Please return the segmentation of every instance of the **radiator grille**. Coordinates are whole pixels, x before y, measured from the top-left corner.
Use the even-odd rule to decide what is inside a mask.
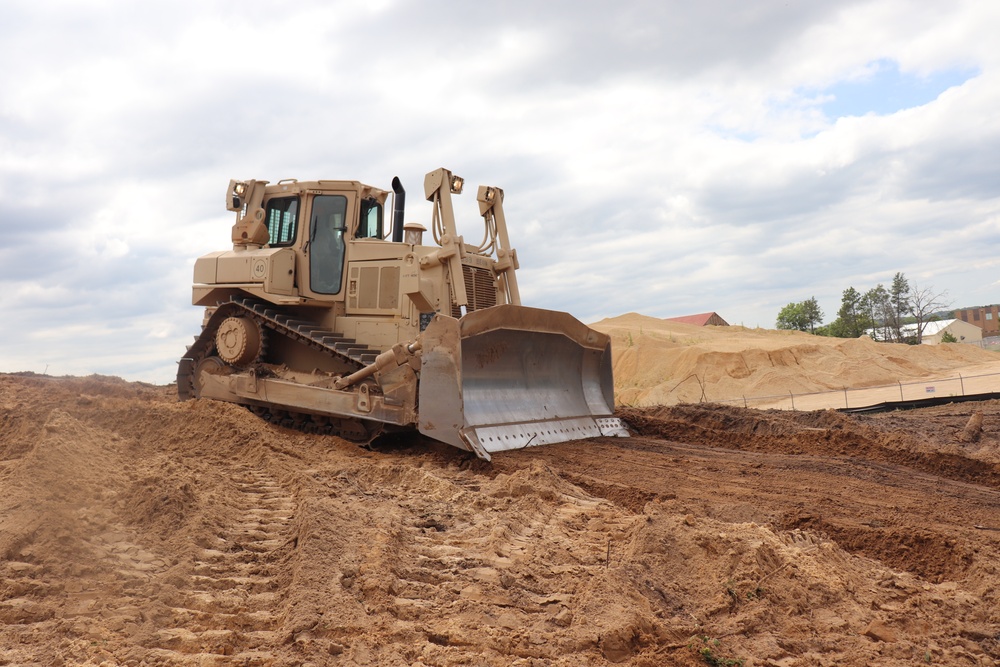
[[[468,301],[467,312],[470,312],[497,305],[497,291],[495,278],[490,270],[471,266],[463,265],[463,274]],[[458,305],[452,305],[452,315],[457,318],[462,316]]]

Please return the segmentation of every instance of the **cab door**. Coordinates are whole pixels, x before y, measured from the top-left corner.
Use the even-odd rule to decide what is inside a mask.
[[[322,194],[313,196],[309,224],[308,289],[319,295],[339,295],[343,288],[344,264],[348,227],[349,197],[339,194]]]

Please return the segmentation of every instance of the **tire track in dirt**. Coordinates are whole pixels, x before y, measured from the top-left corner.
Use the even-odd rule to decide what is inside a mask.
[[[76,656],[89,645],[107,645],[111,634],[133,635],[144,621],[140,597],[152,580],[168,568],[170,557],[144,546],[138,533],[117,520],[113,512],[106,508],[91,507],[78,509],[72,517],[76,534],[64,530],[59,534],[76,560],[67,577],[51,568],[53,553],[44,545],[33,543],[30,537],[0,564],[0,622],[17,628],[22,646],[11,646],[8,652],[0,651],[0,664],[44,664],[33,661],[31,647],[37,640],[58,630],[77,639],[66,642],[67,655]]]
[[[405,658],[435,664],[471,645],[483,645],[496,660],[527,658],[551,660],[580,648],[567,645],[565,628],[573,622],[572,609],[594,580],[603,576],[610,559],[620,558],[620,543],[641,519],[539,467],[491,478],[467,476],[447,469],[392,470],[362,472],[362,485],[375,493],[384,488],[412,490],[400,504],[406,511],[399,522],[380,530],[381,540],[367,555],[357,588],[365,592],[368,602],[398,620],[392,631],[401,638],[416,639],[419,648]]]
[[[215,534],[205,535],[197,540],[199,548],[185,572],[171,572],[165,578],[166,585],[162,600],[165,606],[157,624],[160,628],[143,644],[150,649],[149,656],[166,664],[189,665],[270,665],[277,659],[270,649],[278,645],[285,609],[286,585],[281,576],[284,547],[292,539],[295,502],[290,492],[259,468],[243,467],[235,470],[232,481],[237,491],[237,519]]]
[[[37,410],[30,420],[4,420],[0,450],[0,623],[5,641],[0,644],[0,665],[86,664],[230,665],[278,664],[288,582],[282,567],[294,550],[283,547],[292,539],[296,502],[268,471],[271,459],[248,460],[260,450],[241,449],[234,459],[203,460],[176,446],[176,436],[192,418],[173,406],[139,418],[111,399],[65,400],[73,409]],[[129,429],[146,428],[144,438],[134,437]]]

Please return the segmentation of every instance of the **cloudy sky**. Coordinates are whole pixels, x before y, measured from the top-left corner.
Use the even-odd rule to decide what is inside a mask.
[[[232,216],[223,207],[229,178],[353,178],[386,188],[397,174],[410,192],[407,219],[427,222],[431,209],[421,196],[423,174],[443,165],[477,184],[502,186],[525,304],[571,312],[586,323],[632,311],[662,318],[715,310],[731,323],[772,328],[781,306],[815,296],[830,322],[848,285],[864,291],[902,271],[917,286],[946,290],[955,307],[997,303],[1000,289],[1000,2],[920,0],[808,1],[786,0],[445,2],[429,0],[214,1],[3,0],[0,17],[0,371],[114,375],[166,384],[201,321],[200,309],[189,305],[193,259],[228,246]],[[474,188],[456,201],[461,231],[479,238]]]

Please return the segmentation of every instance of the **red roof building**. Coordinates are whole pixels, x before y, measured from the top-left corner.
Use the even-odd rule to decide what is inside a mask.
[[[700,314],[669,318],[665,318],[666,321],[678,322],[702,326],[729,326],[729,324],[715,312],[709,312]]]

